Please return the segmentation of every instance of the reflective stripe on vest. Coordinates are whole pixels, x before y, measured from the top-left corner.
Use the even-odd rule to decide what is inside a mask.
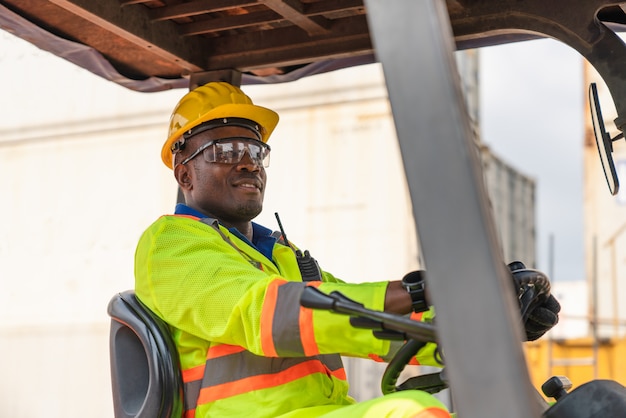
[[[312,310],[302,307],[297,302],[305,286],[319,286],[321,282],[291,282],[281,279],[275,279],[268,286],[261,316],[261,340],[265,356],[259,356],[249,352],[242,347],[224,344],[211,346],[208,350],[206,364],[183,371],[186,418],[193,418],[196,406],[238,395],[251,391],[279,386],[315,373],[330,375],[345,381],[346,375],[340,355],[336,354],[320,355],[313,332]]]
[[[275,357],[306,356],[313,356],[320,353],[315,340],[312,317],[313,310],[302,307],[293,301],[299,301],[305,286],[319,286],[322,282],[288,282],[282,279],[275,279],[268,286],[261,316],[261,342],[263,350],[266,356]]]
[[[321,373],[325,375],[331,375],[341,380],[346,380],[346,374],[340,356],[336,354],[322,355],[311,357],[298,357],[276,358],[257,356],[240,347],[228,345],[217,345],[209,348],[205,365],[183,371],[185,406],[185,418],[194,417],[196,406],[257,390],[279,386],[315,373]]]

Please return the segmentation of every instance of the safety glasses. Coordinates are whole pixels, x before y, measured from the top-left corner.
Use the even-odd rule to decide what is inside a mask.
[[[187,158],[180,163],[184,165],[197,156],[202,153],[205,161],[211,163],[219,163],[232,164],[239,163],[243,157],[246,150],[252,161],[258,166],[269,167],[269,156],[271,148],[267,144],[253,139],[241,137],[230,137],[211,141],[201,146]]]

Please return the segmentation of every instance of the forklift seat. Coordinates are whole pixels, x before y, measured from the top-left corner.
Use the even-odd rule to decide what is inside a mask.
[[[131,289],[115,295],[109,303],[107,311],[111,318],[110,337],[110,354],[112,385],[115,418],[180,418],[183,413],[183,386],[178,355],[167,325],[139,301]]]

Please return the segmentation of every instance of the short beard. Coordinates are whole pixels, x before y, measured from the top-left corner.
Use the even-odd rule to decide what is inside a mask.
[[[245,202],[247,203],[237,206],[235,211],[235,215],[241,219],[251,220],[257,217],[261,213],[262,209],[262,205],[257,202]]]

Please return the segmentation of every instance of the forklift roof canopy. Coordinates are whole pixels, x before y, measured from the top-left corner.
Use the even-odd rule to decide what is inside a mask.
[[[174,88],[188,88],[190,74],[219,70],[237,70],[243,73],[242,84],[291,81],[308,75],[375,61],[363,0],[66,0],[0,0],[0,27],[98,75],[134,90],[150,92]],[[556,38],[582,52],[579,42],[591,43],[582,22],[595,20],[596,14],[602,21],[620,25],[626,22],[626,15],[619,3],[598,0],[581,2],[532,0],[521,2],[514,0],[448,1],[446,1],[457,49],[480,47],[547,36]]]

